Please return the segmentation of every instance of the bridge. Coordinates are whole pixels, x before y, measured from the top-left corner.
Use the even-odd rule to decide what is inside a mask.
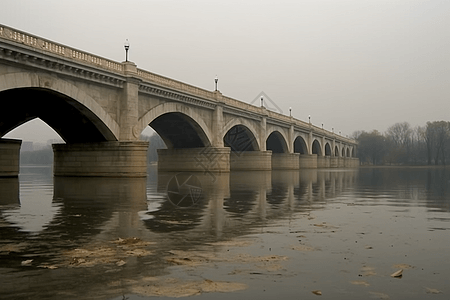
[[[149,125],[164,139],[168,149],[159,150],[158,169],[165,171],[199,171],[207,173],[226,172],[233,170],[256,170],[355,167],[360,164],[356,156],[356,141],[294,118],[267,109],[263,103],[259,107],[225,96],[219,91],[210,91],[140,69],[132,61],[117,62],[61,44],[0,24],[0,176],[17,176],[19,171],[19,152],[22,141],[2,138],[13,129],[35,118],[40,118],[61,136],[66,144],[54,144],[54,176],[109,176],[146,177],[148,143],[140,140],[140,134]]]

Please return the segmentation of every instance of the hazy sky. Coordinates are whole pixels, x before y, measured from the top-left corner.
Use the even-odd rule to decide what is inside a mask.
[[[219,77],[219,89],[224,95],[250,103],[263,91],[286,115],[290,106],[295,117],[305,121],[310,114],[313,124],[349,134],[356,130],[385,130],[393,123],[407,121],[413,126],[424,125],[427,121],[450,120],[450,1],[426,0],[334,0],[260,1],[140,0],[88,0],[65,1],[59,0],[1,0],[0,23],[89,52],[121,62],[126,57],[123,45],[126,38],[131,42],[130,59],[140,68],[210,90],[214,90],[214,76]]]

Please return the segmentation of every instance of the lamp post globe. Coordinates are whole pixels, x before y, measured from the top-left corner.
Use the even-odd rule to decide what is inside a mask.
[[[124,61],[128,62],[128,51],[130,47],[130,44],[127,38],[125,42],[124,41],[124,46],[126,53],[126,60]]]

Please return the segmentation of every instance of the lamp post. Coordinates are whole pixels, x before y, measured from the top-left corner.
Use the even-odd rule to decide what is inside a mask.
[[[322,122],[322,131],[323,129],[324,124]]]
[[[292,108],[290,106],[289,109],[289,113],[290,117],[292,117],[292,113],[290,112],[292,112]]]
[[[262,95],[261,98],[261,107],[264,107],[264,99]]]
[[[309,124],[311,124],[311,116],[309,114],[308,118],[309,120]]]
[[[124,44],[124,46],[126,53],[126,62],[128,62],[128,52],[130,45],[128,40],[127,38]]]
[[[218,91],[218,78],[216,74],[215,81],[215,91]]]

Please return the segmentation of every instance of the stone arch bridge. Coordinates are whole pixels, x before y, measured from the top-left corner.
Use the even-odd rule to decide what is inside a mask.
[[[40,118],[57,132],[66,143],[54,145],[54,176],[146,176],[146,154],[148,143],[140,140],[140,133],[149,125],[162,137],[169,149],[159,150],[159,169],[169,171],[227,172],[231,170],[258,170],[338,167],[355,167],[360,164],[355,157],[356,147],[355,141],[293,118],[267,109],[263,106],[257,107],[225,96],[218,91],[209,91],[140,69],[132,62],[117,62],[38,37],[0,24],[0,138],[15,128],[35,118]],[[17,176],[21,141],[8,139],[0,139],[0,176]]]

